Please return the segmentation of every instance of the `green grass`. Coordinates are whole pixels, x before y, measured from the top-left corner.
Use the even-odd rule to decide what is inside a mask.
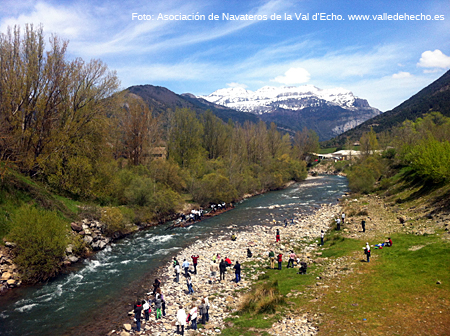
[[[332,147],[334,148],[322,148],[319,150],[319,154],[327,154],[332,153],[336,151],[337,147]]]
[[[12,228],[11,218],[18,208],[25,204],[34,204],[39,208],[57,211],[59,215],[67,221],[73,220],[78,212],[78,203],[64,197],[55,195],[38,183],[25,176],[11,170],[4,177],[0,182],[0,239],[6,236]]]
[[[77,201],[58,195],[54,195],[54,198],[64,204],[66,208],[70,210],[71,212],[75,214],[79,213],[80,209],[79,206],[82,204],[78,201]]]
[[[330,233],[325,236],[324,243],[324,248],[322,252],[322,257],[326,257],[330,258],[331,257],[335,258],[350,254],[351,252],[356,251],[362,250],[363,245],[364,247],[364,242],[355,239],[345,238],[339,232],[335,231],[331,231]]]
[[[326,334],[332,332],[337,335],[345,335],[348,331],[353,330],[353,334],[383,335],[388,329],[396,335],[443,335],[449,333],[450,311],[448,301],[450,297],[450,264],[448,256],[450,255],[450,242],[442,240],[440,235],[418,236],[395,233],[392,237],[394,243],[392,247],[372,250],[376,258],[372,258],[371,263],[356,262],[357,272],[345,278],[341,285],[331,289],[320,306],[314,308],[326,313],[327,319],[320,329]],[[417,331],[417,323],[422,319],[429,322],[420,324],[421,331]],[[350,250],[352,246],[346,240],[341,243],[347,245]],[[424,246],[414,251],[409,249],[415,246]],[[330,255],[340,252],[332,248]],[[338,242],[337,247],[342,248]]]

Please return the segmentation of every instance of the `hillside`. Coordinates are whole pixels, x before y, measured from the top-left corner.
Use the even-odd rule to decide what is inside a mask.
[[[211,110],[214,114],[225,122],[231,119],[242,124],[247,121],[254,123],[261,121],[257,116],[245,113],[215,104],[209,102],[203,99],[199,99],[190,94],[183,94],[179,95],[164,87],[149,85],[138,85],[127,88],[126,90],[141,97],[147,104],[149,108],[153,108],[153,113],[157,115],[165,113],[167,109],[175,110],[177,108],[188,108],[194,111],[198,114],[202,114],[207,110]]]
[[[450,71],[447,71],[444,75],[392,110],[386,112],[368,120],[353,129],[343,133],[337,137],[328,141],[323,144],[324,147],[332,147],[344,144],[347,137],[353,140],[358,140],[364,132],[369,132],[371,125],[376,133],[390,130],[394,127],[399,125],[404,121],[408,119],[413,121],[431,111],[437,111],[446,116],[450,116]]]

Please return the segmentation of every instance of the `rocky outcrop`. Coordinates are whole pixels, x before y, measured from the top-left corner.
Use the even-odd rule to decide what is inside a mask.
[[[22,282],[16,266],[13,262],[11,255],[10,250],[14,245],[10,243],[6,244],[5,242],[5,247],[0,246],[0,295],[6,291],[10,288],[18,287]]]

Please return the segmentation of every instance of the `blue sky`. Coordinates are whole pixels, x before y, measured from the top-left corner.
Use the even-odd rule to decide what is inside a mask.
[[[0,32],[5,33],[8,26],[29,24],[44,24],[44,31],[49,37],[53,33],[69,41],[69,57],[99,58],[118,74],[123,88],[133,85],[144,84],[161,85],[177,93],[208,94],[220,88],[239,85],[255,91],[264,86],[301,85],[310,84],[322,88],[343,87],[368,100],[371,105],[385,111],[391,109],[438,78],[450,68],[450,6],[448,0],[419,1],[351,0],[324,1],[320,0],[256,0],[161,1],[145,0],[120,1],[54,0],[2,0],[0,11]],[[204,15],[206,20],[158,20],[159,15]],[[422,20],[374,20],[373,16],[403,14]],[[226,13],[236,15],[260,15],[253,20],[226,20]],[[312,20],[315,13],[335,16],[334,20]],[[372,20],[364,21],[350,20],[348,15],[369,15]],[[133,20],[133,13],[146,16],[152,20]],[[309,20],[297,20],[295,14],[309,14]],[[218,15],[219,20],[209,20],[209,14]],[[272,14],[280,15],[282,20],[274,20]],[[285,16],[291,16],[293,20],[284,20]]]

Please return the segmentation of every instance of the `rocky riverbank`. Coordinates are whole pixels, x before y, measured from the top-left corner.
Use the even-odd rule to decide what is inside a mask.
[[[223,321],[239,308],[242,297],[242,293],[247,292],[258,277],[265,272],[268,263],[267,256],[270,249],[284,254],[284,259],[286,263],[288,252],[293,248],[302,260],[313,264],[319,257],[320,253],[316,253],[317,245],[315,240],[320,238],[320,230],[327,230],[333,219],[342,209],[337,205],[324,205],[315,212],[309,216],[297,217],[294,222],[286,227],[280,223],[272,222],[263,222],[247,231],[238,233],[236,242],[229,240],[234,227],[228,227],[229,235],[214,237],[196,243],[183,250],[176,256],[180,263],[185,259],[191,261],[190,255],[195,254],[200,255],[197,275],[191,275],[195,292],[192,296],[188,295],[184,277],[180,278],[180,283],[174,282],[174,271],[171,263],[164,266],[158,276],[162,281],[162,289],[167,302],[167,317],[156,322],[153,314],[149,322],[143,324],[142,331],[139,333],[132,330],[132,318],[130,314],[129,320],[124,320],[122,329],[110,331],[110,335],[117,335],[126,336],[131,334],[150,335],[172,335],[176,328],[174,324],[177,308],[181,304],[187,311],[192,304],[199,305],[201,299],[207,296],[210,302],[210,322],[199,332],[204,335],[220,333],[223,328],[232,324]],[[210,272],[209,268],[212,256],[218,253],[223,257],[229,257],[234,264],[236,260],[243,264],[242,281],[236,284],[233,280],[234,272],[229,269],[225,281],[208,284]],[[296,335],[314,335],[317,331],[311,319],[306,313],[300,316],[288,316],[289,321],[282,320],[274,324],[268,332],[274,335],[278,335],[281,329],[285,334]],[[253,254],[252,261],[257,262],[251,265],[245,264],[248,259],[246,252],[249,247]],[[281,242],[275,243],[275,229],[281,230]],[[299,245],[300,240],[310,241]]]
[[[13,261],[10,250],[14,245],[7,243],[6,246],[0,246],[0,294],[5,293],[8,289],[20,286],[21,282],[20,276],[17,268]]]
[[[324,161],[314,166],[310,168],[309,167],[308,173],[310,176],[325,175],[332,175],[347,176],[343,172],[337,169],[334,165],[334,161]]]

